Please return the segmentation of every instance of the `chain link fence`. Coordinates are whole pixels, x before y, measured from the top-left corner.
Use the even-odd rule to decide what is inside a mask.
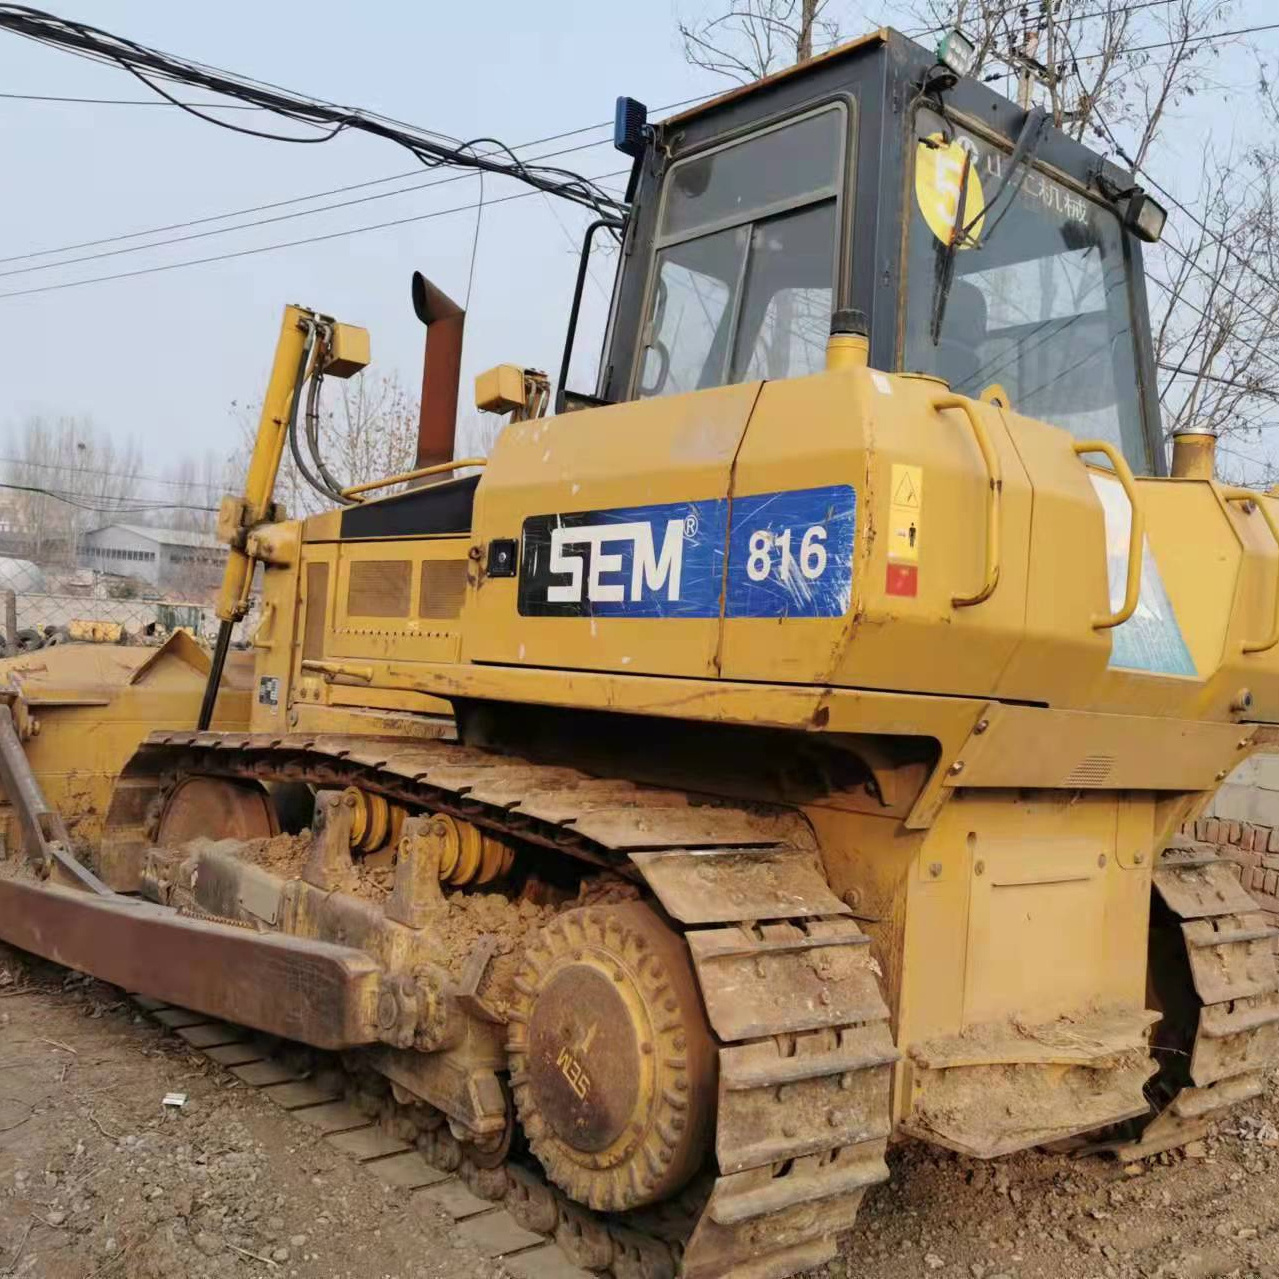
[[[193,575],[188,590],[159,590],[142,577],[123,572],[104,573],[93,568],[35,562],[14,556],[0,556],[0,656],[8,656],[74,640],[114,643],[155,644],[182,628],[203,642],[212,643],[218,628],[208,571]],[[235,629],[233,643],[247,644],[256,624],[256,606]]]

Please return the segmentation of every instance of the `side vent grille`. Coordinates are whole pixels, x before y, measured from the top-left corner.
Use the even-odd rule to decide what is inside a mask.
[[[347,601],[347,615],[358,617],[407,617],[409,612],[411,581],[411,564],[409,560],[351,561]]]
[[[421,618],[445,620],[459,618],[465,596],[467,560],[426,560],[421,566],[419,608],[418,613]]]
[[[1065,787],[1099,787],[1105,784],[1115,765],[1115,757],[1107,755],[1090,755],[1078,762],[1064,781]]]
[[[329,568],[326,562],[307,564],[305,612],[302,655],[304,659],[321,659],[324,655]]]

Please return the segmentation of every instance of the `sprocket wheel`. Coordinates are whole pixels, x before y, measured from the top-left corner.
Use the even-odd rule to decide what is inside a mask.
[[[574,1199],[598,1210],[619,1211],[662,1200],[677,1192],[699,1168],[708,1148],[714,1117],[716,1056],[685,943],[647,904],[628,902],[570,910],[537,932],[528,945],[515,978],[508,1047],[516,1107],[531,1147],[550,1177]]]

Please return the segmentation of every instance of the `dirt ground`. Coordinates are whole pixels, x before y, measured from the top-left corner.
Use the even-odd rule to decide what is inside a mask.
[[[0,1275],[41,1279],[157,1279],[170,1276],[216,1279],[501,1279],[504,1270],[463,1245],[448,1218],[428,1203],[386,1188],[300,1123],[141,1016],[115,990],[0,948]],[[988,1164],[912,1144],[890,1151],[891,1182],[870,1192],[837,1261],[811,1279],[961,1279],[1184,1279],[1279,1276],[1279,1086],[1247,1106],[1186,1155],[1161,1156],[1136,1166],[1035,1152]],[[170,1090],[189,1094],[181,1111],[161,1105]]]
[[[283,1111],[135,1012],[115,989],[0,948],[0,1275],[50,1279],[251,1279],[252,1275],[317,1279],[498,1279],[502,1271],[454,1238],[452,1220],[426,1202],[391,1191]],[[189,1094],[180,1112],[161,1105],[171,1090]]]

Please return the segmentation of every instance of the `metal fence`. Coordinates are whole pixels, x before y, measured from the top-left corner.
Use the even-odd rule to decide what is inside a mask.
[[[158,643],[179,627],[203,641],[211,643],[219,626],[207,589],[188,599],[169,593],[162,596],[129,579],[82,569],[68,570],[20,559],[0,557],[0,657],[78,638],[121,643]],[[236,628],[232,641],[247,644],[256,624],[256,606]]]

